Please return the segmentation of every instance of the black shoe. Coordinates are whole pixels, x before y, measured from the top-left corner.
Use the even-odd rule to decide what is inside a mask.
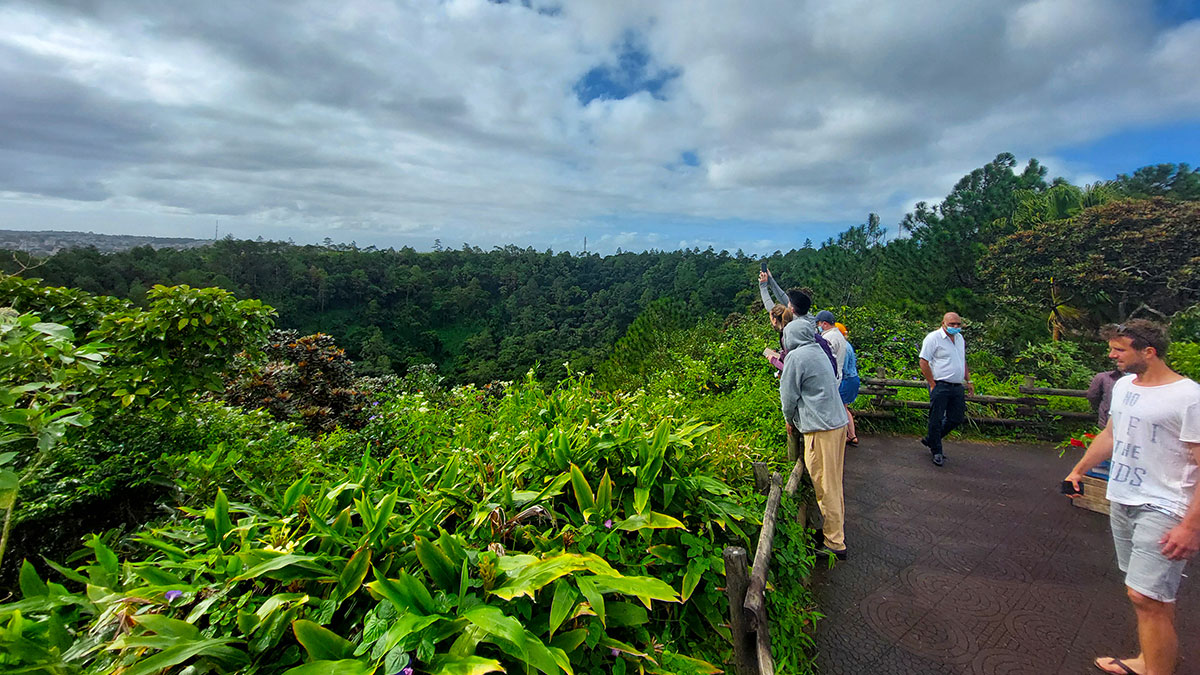
[[[848,556],[848,549],[836,550],[832,549],[823,544],[816,549],[816,553],[834,557],[839,561],[845,561]]]
[[[930,443],[926,437],[922,437],[920,440],[920,443],[932,451],[932,447]]]
[[[932,455],[932,461],[935,465],[940,467],[944,465],[945,459],[944,455],[941,453],[936,453]]]

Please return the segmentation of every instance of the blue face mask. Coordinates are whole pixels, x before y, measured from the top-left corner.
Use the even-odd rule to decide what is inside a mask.
[[[961,331],[961,327],[946,327],[945,330],[947,334],[952,335],[958,335]]]

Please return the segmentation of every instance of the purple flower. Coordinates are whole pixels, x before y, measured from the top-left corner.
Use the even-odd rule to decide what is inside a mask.
[[[373,415],[369,417],[369,421],[376,419],[377,419],[378,416],[377,415]]]
[[[619,656],[620,652],[617,648],[612,648],[611,651],[612,656]]]
[[[183,592],[179,590],[169,590],[165,592],[164,596],[167,602],[169,603],[183,596]]]
[[[411,666],[407,666],[401,670],[397,675],[413,675],[414,672]]]
[[[613,525],[613,521],[611,519],[607,519],[604,523],[604,526],[609,529],[611,529]]]

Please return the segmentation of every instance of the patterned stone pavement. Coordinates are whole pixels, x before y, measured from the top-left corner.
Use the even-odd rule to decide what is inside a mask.
[[[826,618],[817,624],[818,671],[826,675],[959,674],[1002,675],[1099,673],[1090,664],[1096,655],[1134,655],[1137,651],[1134,619],[1115,560],[1106,516],[1074,507],[1057,490],[1077,455],[1060,458],[1051,447],[947,442],[947,465],[939,470],[914,437],[864,437],[859,448],[847,448],[845,475],[849,560],[815,573],[812,586]],[[1180,674],[1200,672],[1200,582],[1185,577],[1179,598]]]

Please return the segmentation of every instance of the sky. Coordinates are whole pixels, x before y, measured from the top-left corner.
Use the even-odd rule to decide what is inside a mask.
[[[220,236],[415,248],[506,245],[572,251],[659,250],[699,247],[767,253],[821,241],[877,212],[891,231],[916,201],[940,201],[960,177],[1003,152],[1038,160],[1073,183],[1089,183],[1159,162],[1200,162],[1200,0],[936,0],[892,2],[857,0],[714,0],[322,1],[181,3],[140,0],[6,1],[0,4],[0,229],[53,229],[203,238]]]

